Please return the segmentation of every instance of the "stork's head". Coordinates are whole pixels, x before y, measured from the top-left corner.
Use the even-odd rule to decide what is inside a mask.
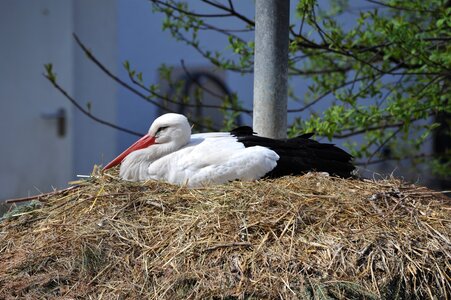
[[[155,138],[155,144],[163,144],[174,143],[180,146],[185,145],[189,141],[191,133],[191,128],[188,121],[186,117],[180,114],[170,113],[161,116],[156,119],[152,124],[147,135]]]
[[[185,145],[189,142],[191,134],[191,128],[186,117],[180,114],[170,113],[161,116],[156,119],[155,120],[150,127],[148,133],[128,148],[112,161],[104,167],[104,170],[111,168],[119,164],[124,160],[126,156],[135,151],[138,150],[150,147],[155,144],[159,144],[169,151],[173,151]]]

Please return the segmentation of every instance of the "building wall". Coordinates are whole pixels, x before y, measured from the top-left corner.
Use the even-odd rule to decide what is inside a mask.
[[[59,84],[83,105],[92,100],[93,113],[114,123],[116,116],[116,85],[97,70],[86,58],[75,44],[72,33],[76,31],[89,48],[99,54],[99,58],[115,72],[117,68],[117,6],[115,1],[103,0],[94,1],[84,0],[69,1],[51,0],[30,1],[24,0],[0,1],[0,36],[2,41],[0,49],[0,136],[2,140],[0,150],[0,200],[40,193],[63,187],[79,173],[85,174],[90,172],[94,163],[98,164],[110,159],[116,152],[115,146],[116,132],[96,123],[81,115],[44,77],[44,64],[52,63]],[[66,127],[64,136],[58,135],[58,123],[52,116],[62,108],[65,112]]]
[[[53,187],[60,187],[65,185],[70,177],[72,165],[71,154],[72,129],[68,129],[64,137],[57,137],[57,126],[55,120],[48,118],[59,109],[65,109],[68,122],[72,119],[71,107],[66,102],[62,102],[59,94],[42,75],[44,71],[44,64],[51,62],[58,66],[58,79],[69,92],[73,92],[73,78],[71,72],[73,64],[71,39],[70,34],[72,30],[72,10],[70,5],[65,5],[59,1],[46,0],[42,1],[18,1],[0,1],[0,37],[2,41],[0,48],[0,136],[2,140],[0,150],[0,199],[23,196],[49,190]]]

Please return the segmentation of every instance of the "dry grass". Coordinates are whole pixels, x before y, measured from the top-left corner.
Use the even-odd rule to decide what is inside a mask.
[[[190,189],[154,182],[136,184],[120,181],[108,174],[81,183],[78,188],[40,198],[40,204],[0,222],[0,299],[209,299],[380,299],[450,299],[451,215],[450,199],[425,188],[406,184],[394,179],[376,181],[346,180],[315,174],[246,183],[236,182],[221,186],[199,189]]]

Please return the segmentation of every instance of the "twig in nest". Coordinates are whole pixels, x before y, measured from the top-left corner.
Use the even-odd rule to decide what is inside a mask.
[[[4,201],[8,204],[11,203],[28,202],[26,201],[36,200],[34,199],[40,200],[40,198],[56,195],[62,193],[67,192],[80,187],[79,185],[74,185],[76,186],[71,186],[65,189],[53,191],[48,193],[44,193],[36,195],[25,197],[19,198],[15,198]]]
[[[153,206],[162,210],[163,211],[165,211],[166,208],[165,207],[162,203],[157,202],[149,200],[148,199],[145,203]]]
[[[233,242],[231,243],[224,243],[215,245],[204,249],[204,252],[214,250],[219,248],[236,247],[252,247],[252,244],[248,242]]]

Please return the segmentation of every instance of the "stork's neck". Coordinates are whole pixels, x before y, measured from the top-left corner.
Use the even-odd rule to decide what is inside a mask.
[[[186,142],[182,140],[173,140],[167,143],[155,144],[150,146],[150,147],[132,152],[122,161],[120,169],[120,177],[126,180],[141,181],[146,179],[147,171],[150,165],[157,160],[165,156],[178,150],[186,144]]]

